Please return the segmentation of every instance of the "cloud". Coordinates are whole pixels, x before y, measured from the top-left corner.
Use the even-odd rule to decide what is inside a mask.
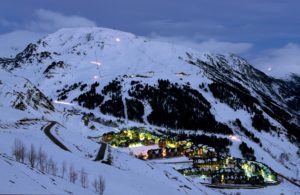
[[[199,39],[202,39],[206,37],[204,36],[199,34],[189,39],[190,38],[182,37],[163,37],[156,34],[151,34],[151,38],[161,41],[165,41],[178,44],[181,45],[194,49],[200,52],[211,53],[229,53],[242,54],[249,51],[253,46],[251,43],[237,42],[238,43],[231,42],[221,41],[213,39],[208,39],[203,41],[199,41]]]
[[[210,52],[217,53],[231,53],[240,54],[244,53],[248,51],[252,48],[252,44],[250,43],[242,43],[244,42],[238,43],[228,42],[213,40],[215,39],[210,39],[210,40],[202,42],[199,45],[199,49],[201,49],[202,48],[205,52],[205,50]]]
[[[174,37],[166,37],[153,33],[150,37],[156,40],[168,42],[185,46],[196,50],[200,52],[209,53],[222,53],[220,54],[232,53],[237,54],[243,56],[248,56],[250,62],[257,68],[269,75],[278,78],[286,78],[292,73],[300,75],[300,46],[294,43],[290,43],[281,48],[275,48],[264,51],[260,53],[255,57],[251,54],[253,47],[254,47],[252,43],[240,42],[233,42],[221,41],[214,39],[209,39],[204,35],[199,34],[194,36],[190,38],[180,36]]]
[[[257,64],[257,68],[258,68],[269,75],[280,78],[285,77],[291,74],[292,73],[299,74],[300,76],[300,46],[294,43],[290,43],[281,48],[276,49],[272,49],[268,51],[265,52],[264,56],[253,60],[254,63]]]
[[[30,43],[32,42],[36,42],[42,35],[42,34],[24,30],[17,30],[19,31],[14,31],[9,33],[1,34],[0,35],[0,57],[13,57],[22,50]]]
[[[69,27],[74,27],[87,26],[91,27],[96,26],[96,23],[90,20],[80,16],[74,16],[76,15],[68,16],[64,15],[60,13],[47,10],[43,9],[39,9],[34,12],[36,17],[29,22],[25,24],[20,24],[3,19],[0,18],[0,25],[4,27],[6,26],[13,27],[14,30],[11,32],[3,34],[0,34],[0,57],[14,57],[17,53],[21,51],[30,43],[35,42],[40,38],[46,34],[54,32],[60,28]]]
[[[35,13],[37,17],[36,19],[32,21],[26,26],[28,30],[34,31],[37,32],[53,32],[61,28],[70,27],[79,27],[83,26],[92,27],[97,26],[95,22],[80,16],[73,15],[71,16],[67,16],[60,13],[47,10],[43,9],[38,9]]]
[[[0,19],[0,26],[5,27],[3,28],[10,27],[16,27],[19,25],[15,22],[9,21],[5,19],[1,18]]]

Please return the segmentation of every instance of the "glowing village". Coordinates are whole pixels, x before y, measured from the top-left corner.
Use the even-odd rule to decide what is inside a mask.
[[[226,154],[216,151],[215,148],[205,145],[195,144],[189,139],[184,140],[174,137],[169,137],[165,135],[160,135],[156,133],[139,129],[125,129],[118,132],[112,132],[106,133],[101,137],[102,141],[116,148],[128,150],[133,155],[142,160],[153,161],[165,164],[171,164],[179,172],[185,176],[199,179],[199,182],[211,187],[220,188],[260,188],[265,186],[278,184],[277,174],[269,167],[263,163],[232,157]]]

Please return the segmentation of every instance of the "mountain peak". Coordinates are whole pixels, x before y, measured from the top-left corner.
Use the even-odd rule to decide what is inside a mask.
[[[213,191],[202,185],[202,177],[191,177],[187,180],[180,172],[182,168],[189,171],[194,169],[194,163],[184,156],[175,159],[163,158],[157,161],[140,161],[129,155],[132,148],[110,148],[105,151],[109,143],[113,146],[130,146],[130,143],[149,154],[156,154],[151,150],[163,147],[163,143],[149,147],[147,145],[156,143],[156,135],[170,140],[172,148],[165,150],[167,154],[174,149],[176,137],[188,145],[189,140],[209,151],[217,151],[219,155],[206,155],[213,161],[224,163],[222,157],[231,156],[239,162],[248,162],[239,158],[263,162],[280,174],[299,180],[299,146],[300,116],[299,85],[293,84],[300,81],[298,77],[288,82],[269,77],[253,67],[244,59],[233,54],[224,55],[218,54],[204,54],[182,46],[157,41],[110,29],[90,27],[88,28],[65,28],[43,38],[36,43],[29,44],[25,50],[12,59],[0,59],[0,66],[11,72],[0,71],[0,96],[4,101],[0,103],[0,128],[14,125],[14,129],[10,129],[0,132],[3,143],[13,143],[15,138],[20,139],[27,145],[31,143],[38,143],[44,147],[48,156],[59,161],[64,157],[69,160],[70,172],[74,169],[72,162],[78,162],[83,166],[88,165],[86,172],[94,176],[97,169],[107,180],[107,194],[120,194],[115,186],[122,183],[122,191],[134,194],[169,194],[199,194],[199,190],[203,193],[214,194],[227,191]],[[123,140],[113,139],[111,143],[100,139],[109,134],[114,135]],[[277,192],[282,192],[283,187],[292,185],[285,183],[271,187]],[[119,131],[122,129],[148,130],[139,135],[130,131]],[[255,189],[259,194],[267,193],[270,188],[266,187],[261,189]],[[209,171],[205,182],[212,182],[210,178],[214,172]],[[8,183],[15,180],[16,176],[5,178]],[[4,152],[9,153],[12,149],[5,145]],[[113,157],[113,163],[108,163],[109,155]],[[123,134],[131,137],[129,143]],[[63,176],[54,185],[58,187]],[[184,154],[176,149],[176,155]],[[35,126],[21,126],[29,123]],[[195,153],[194,146],[190,152]],[[94,159],[102,162],[94,163]],[[40,178],[35,173],[31,175]]]

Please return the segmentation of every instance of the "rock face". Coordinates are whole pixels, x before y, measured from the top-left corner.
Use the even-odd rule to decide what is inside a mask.
[[[51,101],[34,85],[27,79],[21,78],[17,76],[4,71],[0,69],[0,73],[2,80],[0,86],[1,91],[0,93],[2,106],[14,108],[19,110],[33,112],[42,112],[47,113],[54,112],[55,109]]]

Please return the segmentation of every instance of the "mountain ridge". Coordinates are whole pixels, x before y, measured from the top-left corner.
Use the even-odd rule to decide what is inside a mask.
[[[292,175],[292,178],[300,180],[298,173],[300,169],[299,165],[300,115],[299,76],[295,75],[289,80],[282,80],[273,78],[254,68],[244,59],[233,54],[224,55],[200,53],[191,49],[171,44],[154,41],[128,33],[108,29],[92,27],[94,28],[76,28],[64,29],[40,39],[37,43],[29,44],[25,50],[12,59],[0,58],[0,66],[11,74],[28,79],[52,102],[53,106],[52,112],[45,114],[35,114],[39,117],[45,117],[74,128],[70,123],[82,124],[81,120],[75,122],[74,118],[80,118],[89,117],[92,124],[97,129],[96,121],[105,121],[106,125],[110,121],[122,127],[140,126],[154,130],[158,129],[165,133],[169,131],[200,134],[217,137],[229,139],[233,135],[238,136],[251,147],[255,148],[255,155],[260,161],[275,166],[278,172]],[[241,157],[238,147],[239,142],[232,140],[232,144],[226,146],[228,152],[234,156]],[[287,154],[288,160],[281,162],[281,154]],[[89,131],[83,125],[84,132]],[[89,134],[102,133],[97,131]],[[6,120],[2,115],[1,120]],[[64,137],[65,141],[71,141]],[[106,127],[101,125],[102,130]]]

